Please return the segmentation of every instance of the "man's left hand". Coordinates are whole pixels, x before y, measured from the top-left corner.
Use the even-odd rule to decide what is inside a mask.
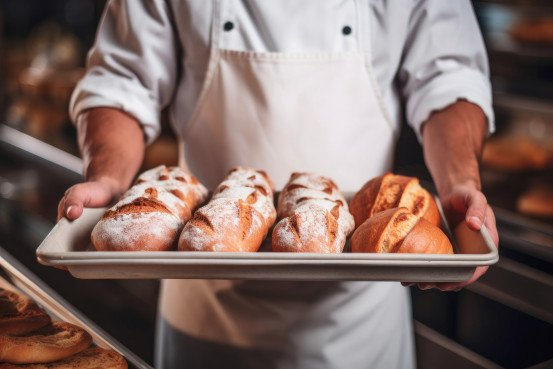
[[[495,216],[484,195],[473,184],[461,184],[453,187],[450,193],[441,198],[442,206],[447,219],[452,227],[452,231],[461,222],[466,222],[467,227],[473,231],[479,231],[483,223],[488,231],[496,247],[499,241],[496,223]],[[444,291],[458,291],[463,288],[479,279],[488,270],[487,266],[477,267],[472,277],[467,281],[451,283],[452,282],[436,283],[417,283],[418,287],[424,290],[434,288]],[[402,283],[404,285],[409,286],[415,283]]]

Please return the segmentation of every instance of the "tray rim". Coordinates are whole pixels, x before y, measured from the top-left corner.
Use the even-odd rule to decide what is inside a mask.
[[[353,253],[349,252],[337,254],[293,253],[254,252],[250,253],[232,252],[171,251],[71,251],[55,252],[49,251],[49,244],[56,235],[67,227],[71,227],[72,222],[63,217],[54,227],[36,250],[37,260],[44,265],[57,266],[90,266],[99,264],[108,265],[216,265],[241,266],[254,264],[272,266],[292,266],[296,267],[318,265],[351,265],[364,266],[379,265],[413,267],[462,267],[491,265],[498,261],[499,257],[498,249],[493,242],[488,231],[484,225],[479,231],[485,242],[488,253],[472,254],[457,253],[452,255],[436,254],[399,254]],[[90,212],[101,214],[107,208],[85,208],[82,217],[90,216]],[[445,220],[439,199],[437,203],[443,220]],[[445,222],[446,233],[454,240]]]

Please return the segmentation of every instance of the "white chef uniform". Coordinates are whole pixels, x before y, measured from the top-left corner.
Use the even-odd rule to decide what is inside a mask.
[[[407,119],[417,132],[430,113],[463,98],[479,105],[487,116],[492,130],[493,118],[485,52],[469,1],[421,1],[315,0],[215,0],[110,2],[89,58],[89,70],[73,94],[71,113],[74,120],[82,110],[100,106],[118,107],[139,119],[149,143],[159,134],[159,111],[170,104],[174,129],[184,138],[187,163],[204,184],[213,188],[233,165],[248,165],[266,169],[280,189],[292,171],[311,171],[332,177],[344,191],[355,191],[368,179],[390,169],[404,99]],[[194,367],[359,368],[410,368],[414,366],[408,294],[398,283],[332,282],[179,281],[163,282],[160,303],[161,316],[158,349],[158,368]]]

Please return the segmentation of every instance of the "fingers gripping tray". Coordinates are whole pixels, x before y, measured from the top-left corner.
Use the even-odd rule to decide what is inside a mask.
[[[383,254],[346,252],[339,254],[293,253],[278,253],[270,251],[270,233],[259,252],[251,253],[165,251],[161,252],[138,251],[134,252],[116,251],[103,252],[95,251],[90,242],[90,233],[106,209],[85,209],[82,216],[73,223],[64,218],[52,230],[37,250],[37,258],[42,264],[67,269],[74,277],[88,279],[211,279],[336,281],[340,280],[426,282],[452,282],[468,280],[477,267],[494,264],[498,259],[498,252],[486,228],[482,228],[475,243],[458,246],[447,228],[443,230],[452,240],[455,250],[454,255],[389,253]],[[442,224],[446,224],[442,213]]]

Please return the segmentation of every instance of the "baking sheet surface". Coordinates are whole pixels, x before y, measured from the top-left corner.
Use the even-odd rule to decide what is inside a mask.
[[[177,251],[157,252],[95,252],[90,243],[90,232],[106,209],[97,209],[85,209],[82,216],[75,221],[71,222],[64,218],[55,226],[37,250],[37,257],[40,262],[47,265],[65,268],[77,278],[142,279],[244,279],[267,280],[375,280],[417,282],[445,282],[460,281],[469,279],[477,266],[490,265],[498,261],[498,252],[484,226],[480,233],[482,240],[476,245],[469,245],[470,250],[458,250],[448,229],[443,229],[452,239],[456,253],[452,255],[346,253],[338,254],[289,253],[270,253],[270,234],[259,252],[252,253],[200,252],[181,252]]]

